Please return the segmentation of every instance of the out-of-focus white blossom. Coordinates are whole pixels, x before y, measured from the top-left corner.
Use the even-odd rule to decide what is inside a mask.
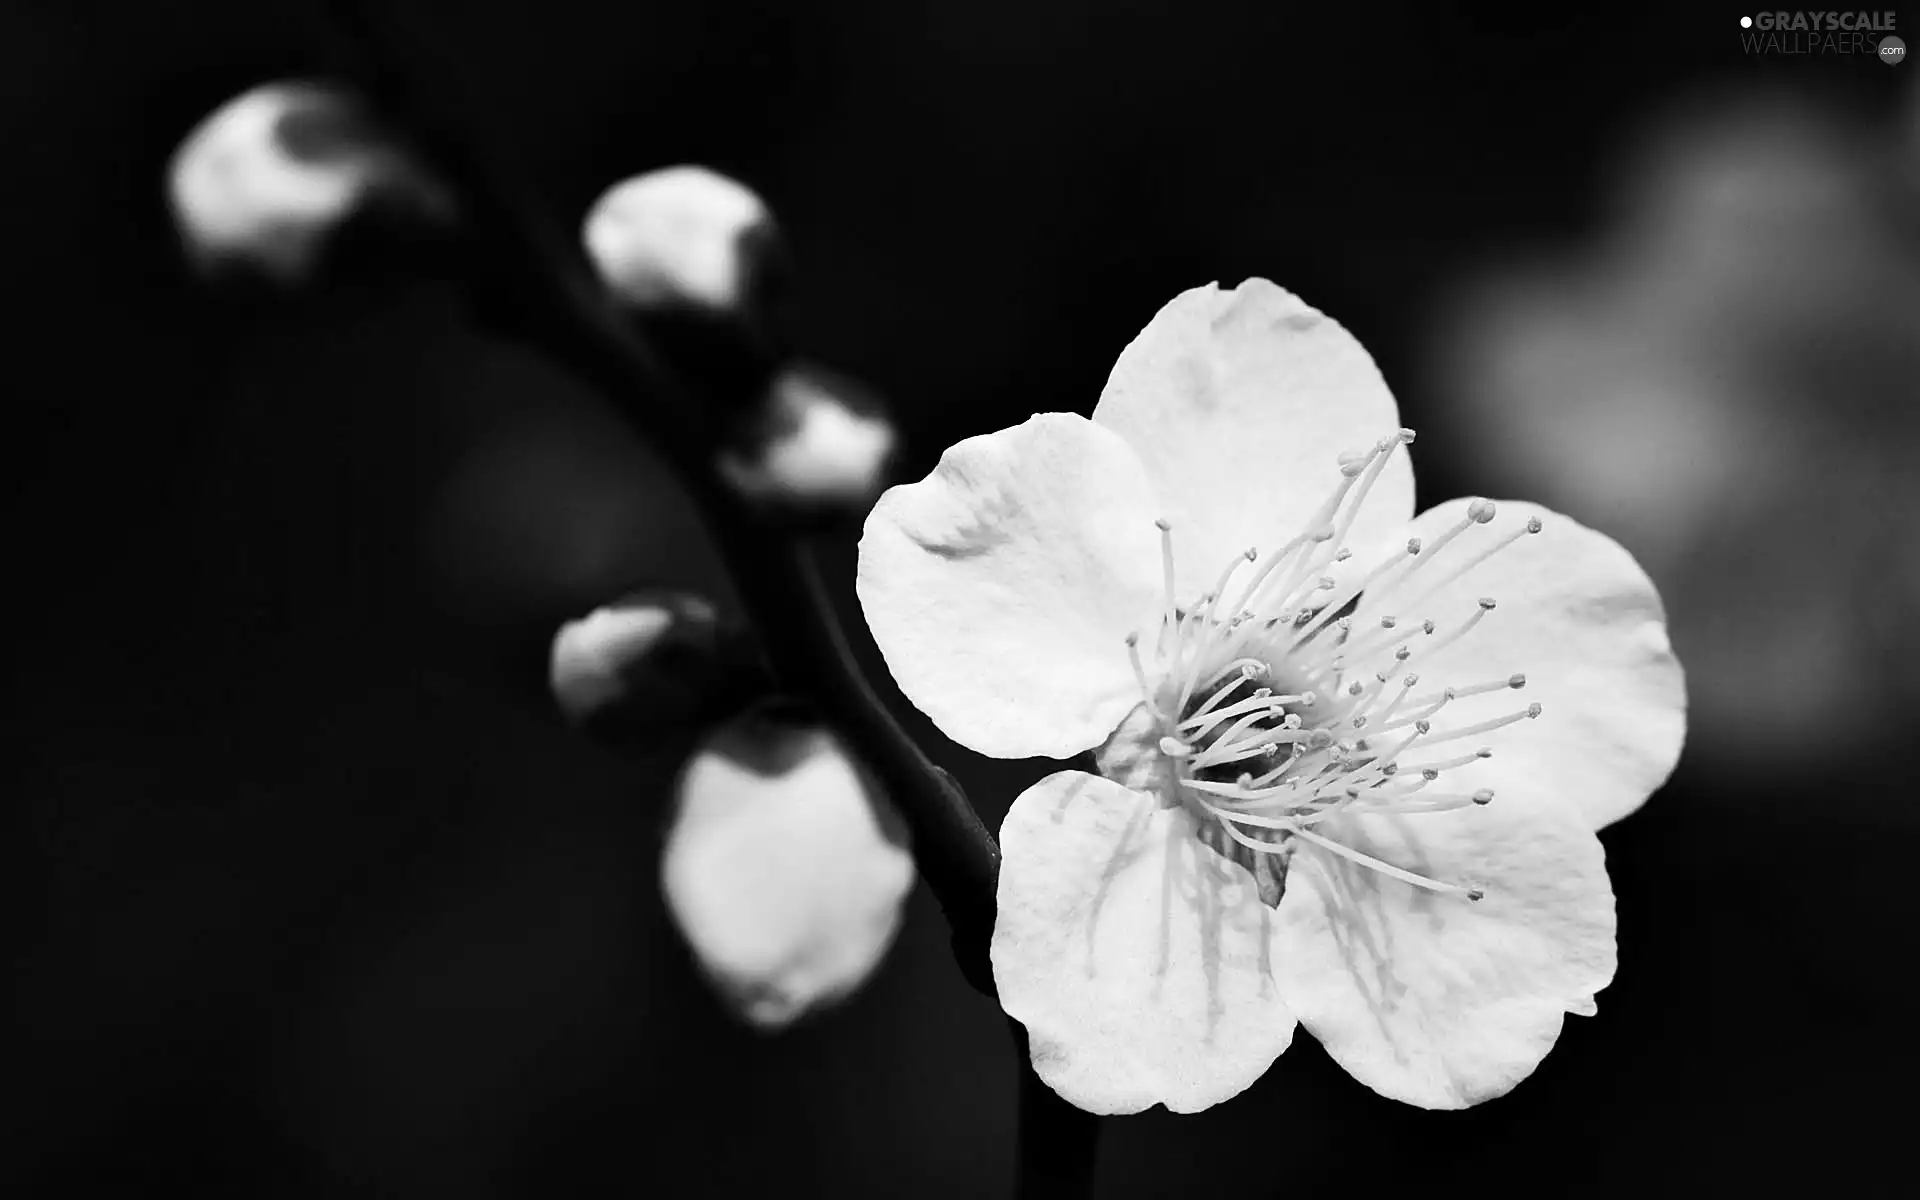
[[[1904,732],[1900,717],[1920,694],[1914,673],[1887,664],[1920,660],[1920,547],[1911,536],[1911,514],[1919,509],[1920,393],[1920,154],[1892,153],[1898,139],[1787,100],[1699,105],[1658,124],[1617,175],[1628,182],[1611,224],[1593,244],[1494,271],[1445,298],[1437,345],[1460,443],[1475,448],[1468,468],[1616,531],[1662,586],[1679,651],[1690,665],[1693,746],[1722,769],[1767,774],[1854,755]],[[1806,755],[1807,719],[1821,713],[1846,715],[1821,725],[1819,756]]]
[[[643,311],[687,307],[728,316],[751,303],[776,242],[775,226],[767,207],[749,187],[706,168],[688,165],[652,171],[628,179],[607,190],[592,207],[582,230],[587,253],[606,284],[625,304]]]
[[[1016,797],[1003,824],[992,967],[1002,1007],[1029,1030],[1035,1072],[1066,1099],[1096,1113],[1205,1109],[1249,1087],[1305,1026],[1351,1075],[1384,1095],[1424,1107],[1462,1108],[1506,1092],[1536,1068],[1570,1014],[1591,1014],[1615,967],[1613,899],[1596,830],[1640,806],[1675,766],[1685,726],[1685,691],[1653,587],[1631,556],[1604,535],[1523,501],[1452,500],[1414,516],[1412,475],[1395,401],[1366,351],[1338,324],[1264,279],[1196,289],[1174,298],[1121,354],[1091,419],[1054,412],[953,446],[926,480],[890,489],[872,509],[860,547],[857,592],[877,643],[902,691],[951,738],[983,754],[1066,758],[1093,749],[1100,774],[1061,770]]]
[[[902,824],[837,739],[822,730],[750,714],[719,729],[690,760],[677,786],[676,808],[664,850],[662,884],[669,908],[702,968],[734,1011],[756,1027],[772,1030],[851,992],[870,977],[894,939],[915,874]]]
[[[562,626],[551,645],[549,682],[556,704],[571,723],[589,726],[612,741],[658,733],[664,725],[698,724],[745,709],[768,687],[763,664],[747,631],[723,620],[714,606],[700,597],[679,591],[656,590],[632,595]]]
[[[279,82],[256,87],[219,107],[193,130],[173,155],[168,174],[169,199],[188,254],[204,269],[243,264],[285,284],[307,279],[327,238],[380,191],[406,192],[425,205],[442,200],[395,147],[370,133],[363,116],[346,96],[328,88],[304,82]]]
[[[723,475],[737,490],[756,500],[802,508],[818,506],[851,506],[872,498],[880,489],[897,440],[892,425],[883,417],[852,406],[838,386],[804,367],[781,370],[772,383],[749,450],[723,452],[719,465]]]

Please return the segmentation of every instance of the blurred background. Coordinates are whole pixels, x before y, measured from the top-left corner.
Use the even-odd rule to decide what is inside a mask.
[[[1469,492],[1536,498],[1616,535],[1660,581],[1694,702],[1688,751],[1670,787],[1605,838],[1620,908],[1621,975],[1513,1096],[1464,1114],[1421,1114],[1368,1093],[1304,1037],[1252,1091],[1203,1115],[1109,1121],[1100,1164],[1101,1193],[1604,1195],[1625,1187],[1767,1188],[1814,1177],[1854,1194],[1899,1189],[1898,1087],[1914,1066],[1902,949],[1913,944],[1905,717],[1920,686],[1920,550],[1910,523],[1920,485],[1920,64],[1742,52],[1737,9],[1468,16],[1425,6],[976,0],[965,5],[543,2],[393,6],[421,70],[456,83],[500,153],[569,224],[614,180],[651,166],[703,161],[758,188],[783,223],[799,266],[796,342],[896,403],[904,478],[919,478],[948,443],[1050,410],[1090,411],[1117,351],[1179,289],[1264,274],[1338,318],[1375,354],[1419,441],[1421,505]],[[213,106],[262,80],[329,69],[318,4],[44,3],[0,7],[8,309],[8,860],[11,1016],[0,1076],[14,1103],[0,1182],[28,1196],[145,1195],[1002,1194],[1011,1173],[1015,1068],[1001,1016],[961,981],[925,892],[867,990],[776,1038],[738,1027],[714,1003],[662,909],[657,872],[667,785],[690,743],[664,734],[655,756],[621,760],[565,731],[544,705],[545,648],[555,626],[637,585],[670,582],[728,595],[695,513],[592,393],[529,352],[480,332],[439,285],[386,282],[279,300],[201,288],[182,266],[162,199],[167,155]],[[993,823],[1044,764],[990,763],[946,743],[901,702],[902,717]],[[852,621],[853,538],[824,564]]]

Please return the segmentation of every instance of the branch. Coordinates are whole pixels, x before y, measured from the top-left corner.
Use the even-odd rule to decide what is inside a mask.
[[[847,641],[812,561],[811,545],[791,531],[773,528],[717,474],[717,447],[711,444],[698,397],[672,371],[611,301],[572,236],[565,236],[494,167],[456,117],[461,106],[436,99],[446,90],[421,86],[393,59],[385,32],[364,0],[340,0],[332,6],[365,66],[364,81],[383,111],[403,121],[405,132],[461,202],[462,233],[452,261],[474,287],[487,315],[513,335],[527,339],[593,386],[660,452],[698,503],[753,622],[762,632],[775,671],[789,691],[809,697],[871,767],[909,825],[919,869],[954,930],[957,948],[982,964],[992,925],[999,854],[994,839],[957,785],[925,756],[880,702],[849,655]],[[962,961],[971,982],[980,987],[984,973]]]
[[[492,317],[510,333],[527,339],[595,387],[659,450],[698,503],[780,680],[794,693],[808,696],[878,777],[910,827],[918,869],[944,912],[961,972],[982,994],[994,995],[988,958],[1000,857],[997,845],[957,783],[906,735],[858,669],[817,569],[809,538],[771,526],[717,474],[718,456],[696,396],[614,306],[572,236],[564,236],[497,171],[465,129],[445,91],[419,87],[388,53],[389,44],[368,0],[333,0],[332,9],[367,71],[363,81],[386,112],[402,120],[420,150],[461,201],[463,227],[454,262]],[[1054,1094],[1031,1070],[1026,1029],[1010,1019],[1020,1071],[1017,1195],[1026,1198],[1091,1196],[1099,1121]]]

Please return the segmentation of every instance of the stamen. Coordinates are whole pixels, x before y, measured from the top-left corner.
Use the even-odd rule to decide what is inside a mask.
[[[1430,739],[1429,744],[1434,744],[1466,737],[1500,728],[1523,719],[1538,718],[1543,707],[1537,702],[1532,704],[1526,709],[1457,729],[1443,731]]]
[[[1130,632],[1125,639],[1131,665],[1145,705],[1158,724],[1165,725],[1168,719],[1155,700],[1144,670],[1138,647],[1139,637],[1137,632]]]
[[[1404,701],[1410,692],[1411,688],[1417,684],[1420,678],[1417,673],[1411,673],[1403,678],[1401,687],[1392,700],[1379,714],[1379,719],[1383,722],[1390,718]]]
[[[1230,735],[1221,737],[1194,759],[1190,769],[1197,770],[1222,766],[1263,754],[1269,746],[1285,743],[1307,742],[1312,738],[1312,733],[1286,729],[1276,729],[1262,732],[1254,737],[1236,742]]]
[[[1302,616],[1306,618],[1296,623],[1301,626],[1292,644],[1295,649],[1312,638],[1319,628],[1329,621],[1354,598],[1370,588],[1381,578],[1410,559],[1416,560],[1421,551],[1421,541],[1417,538],[1409,538],[1403,554],[1393,554],[1377,565],[1360,580],[1339,591],[1319,610],[1303,609]],[[1321,619],[1315,623],[1311,615],[1317,611]]]
[[[1311,843],[1356,863],[1415,886],[1441,893],[1463,895],[1472,900],[1480,900],[1484,893],[1480,890],[1439,882],[1395,866],[1302,828],[1294,828],[1295,835]]]
[[[1477,499],[1469,504],[1467,512],[1461,520],[1441,534],[1424,554],[1416,556],[1407,570],[1391,583],[1379,591],[1379,597],[1383,599],[1400,588],[1429,562],[1438,557],[1443,550],[1468,529],[1477,524],[1483,524],[1492,518],[1494,506],[1491,501]]]
[[[1403,803],[1395,801],[1380,803],[1364,798],[1354,806],[1369,814],[1378,813],[1388,815],[1417,814],[1456,811],[1466,808],[1481,806],[1486,803],[1475,798],[1481,793],[1435,793],[1422,795],[1415,800]],[[1488,791],[1488,801],[1492,797]]]
[[[1422,646],[1420,653],[1423,661],[1431,659],[1469,634],[1472,630],[1487,614],[1496,608],[1496,601],[1490,597],[1481,597],[1478,602],[1478,606],[1467,620],[1435,641]]]
[[[1475,752],[1441,761],[1417,764],[1408,763],[1400,764],[1400,768],[1406,770],[1432,771],[1436,773],[1464,766],[1485,758],[1491,757],[1492,749],[1483,747]]]
[[[1299,695],[1286,695],[1274,696],[1270,689],[1263,688],[1257,690],[1253,696],[1208,714],[1197,713],[1181,722],[1177,728],[1184,730],[1194,726],[1192,737],[1204,736],[1214,726],[1223,720],[1259,710],[1256,715],[1278,715],[1285,705],[1300,701]]]
[[[1368,451],[1364,460],[1364,472],[1356,486],[1347,464],[1342,465],[1343,482],[1331,500],[1307,527],[1315,543],[1327,543],[1337,547],[1351,527],[1369,491],[1401,439],[1396,437],[1381,439]],[[1305,577],[1321,559],[1316,553],[1303,554],[1292,575],[1280,590],[1281,596],[1291,598]],[[1327,525],[1344,507],[1345,512],[1334,525]],[[1346,502],[1351,489],[1351,503]]]
[[[1416,698],[1411,702],[1417,705],[1431,704],[1437,707],[1448,700],[1475,696],[1510,689],[1518,690],[1526,687],[1527,677],[1524,673],[1516,673],[1502,680],[1495,680],[1473,685],[1446,688],[1438,693],[1431,693]]]
[[[1156,519],[1155,524],[1160,532],[1165,606],[1165,630],[1175,638],[1174,653],[1177,662],[1179,624],[1176,605],[1175,572],[1170,523],[1163,519]]]
[[[1535,517],[1496,543],[1477,554],[1430,587],[1417,598],[1406,603],[1405,607],[1416,609],[1422,606],[1436,594],[1454,583],[1497,553],[1526,535],[1539,532],[1542,527],[1539,518]]]

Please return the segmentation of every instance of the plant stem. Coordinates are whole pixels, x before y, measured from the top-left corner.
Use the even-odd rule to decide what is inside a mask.
[[[793,692],[807,697],[873,771],[909,826],[917,867],[950,924],[954,953],[964,976],[986,996],[994,994],[988,958],[1000,857],[997,844],[958,785],[907,736],[857,667],[805,536],[773,526],[717,475],[717,454],[693,393],[615,307],[571,237],[563,237],[490,161],[457,116],[465,110],[450,96],[419,85],[391,52],[375,6],[364,0],[335,0],[332,8],[377,102],[410,133],[461,205],[462,230],[453,261],[489,316],[510,334],[527,339],[592,385],[659,450],[699,505],[780,681]],[[1018,1196],[1090,1196],[1098,1119],[1067,1104],[1032,1073],[1025,1028],[1012,1021],[1019,1065]]]

